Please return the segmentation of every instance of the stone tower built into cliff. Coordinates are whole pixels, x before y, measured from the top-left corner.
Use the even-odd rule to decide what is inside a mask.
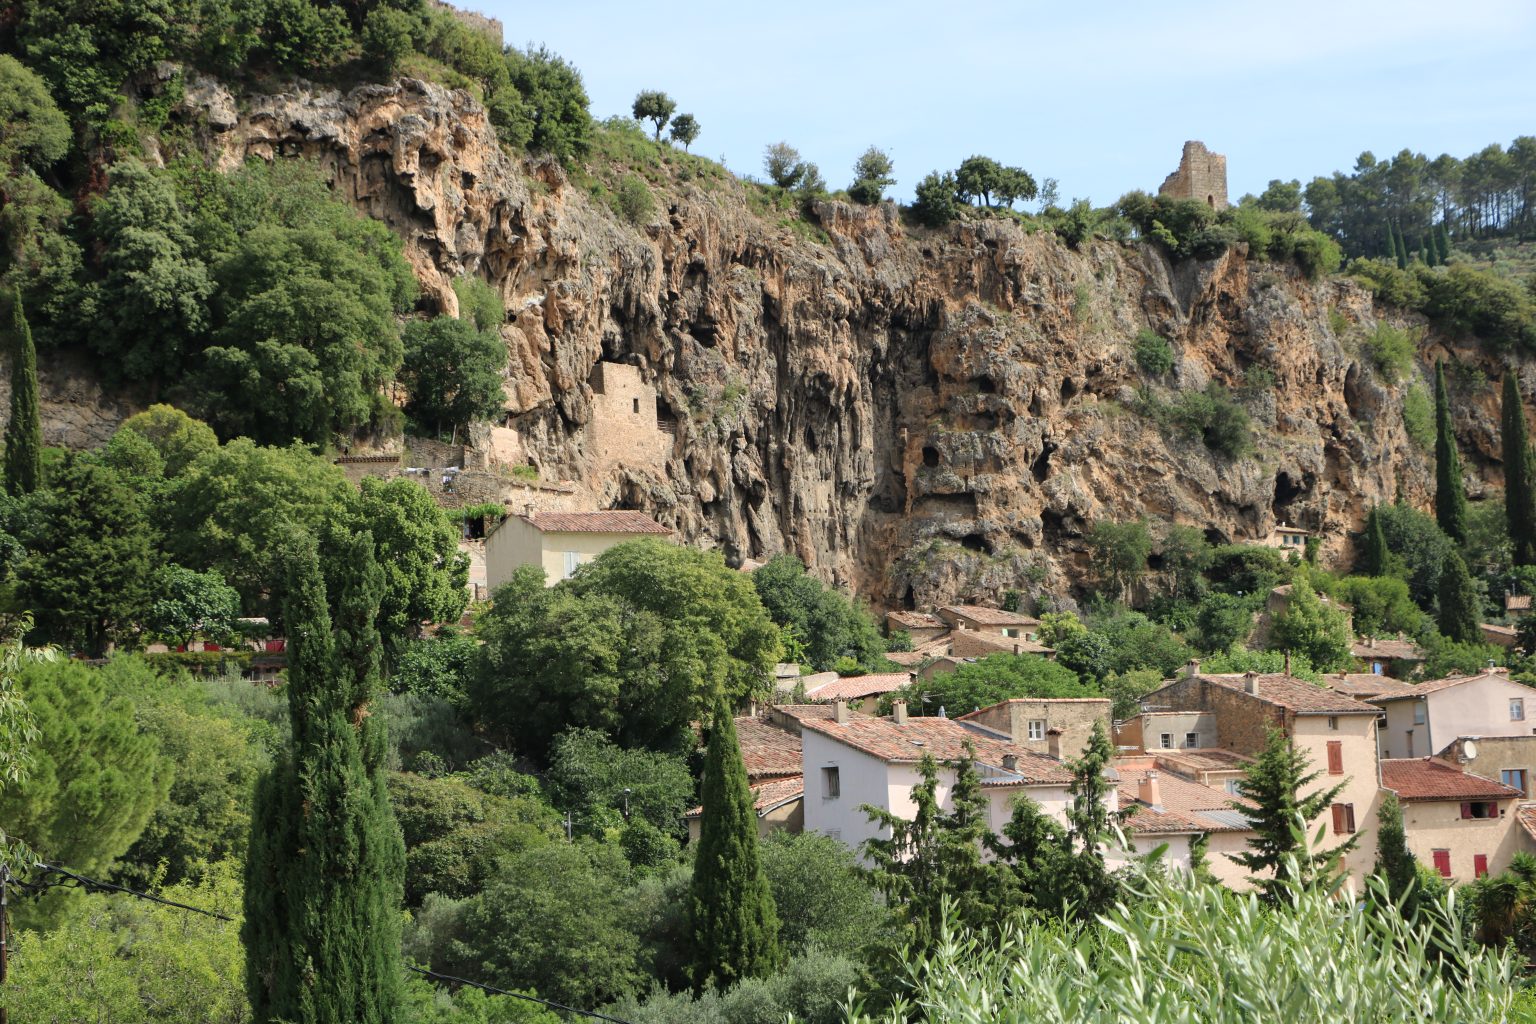
[[[1178,169],[1166,178],[1159,190],[1159,194],[1178,199],[1194,199],[1205,202],[1218,212],[1228,206],[1226,156],[1209,151],[1201,141],[1186,141]]]

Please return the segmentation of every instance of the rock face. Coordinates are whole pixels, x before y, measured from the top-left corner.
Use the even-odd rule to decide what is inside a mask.
[[[483,449],[533,464],[546,478],[576,481],[588,507],[644,508],[696,545],[719,547],[732,560],[793,551],[821,575],[886,608],[994,596],[1007,587],[1068,598],[1084,570],[1082,533],[1096,519],[1146,516],[1196,525],[1225,540],[1262,539],[1281,518],[1320,531],[1329,554],[1343,555],[1371,503],[1403,494],[1427,505],[1425,455],[1408,440],[1399,411],[1405,387],[1384,384],[1358,348],[1378,318],[1368,295],[1348,282],[1306,282],[1291,267],[1248,262],[1238,250],[1208,263],[1171,264],[1155,247],[1092,241],[1078,249],[1001,219],[966,222],[938,232],[905,228],[893,208],[821,203],[812,211],[820,230],[752,211],[744,185],[726,177],[655,183],[656,215],[634,227],[570,182],[557,164],[511,158],[499,148],[483,110],[465,94],[412,80],[340,93],[307,88],[234,102],[217,83],[195,77],[185,95],[204,144],[224,164],[301,155],[318,160],[343,196],[396,230],[431,302],[454,312],[453,278],[476,273],[499,289],[507,308],[507,421],[480,431]],[[1254,456],[1232,461],[1145,415],[1142,391],[1163,402],[1215,380],[1242,394],[1259,439]],[[655,401],[656,457],[618,461],[593,445],[616,403],[593,401],[599,362],[631,364]],[[1472,472],[1498,472],[1495,398],[1491,385],[1465,396],[1475,418],[1462,425]],[[1137,366],[1131,341],[1147,327],[1170,340],[1175,358],[1171,375],[1149,379]],[[1430,338],[1425,358],[1447,351]]]

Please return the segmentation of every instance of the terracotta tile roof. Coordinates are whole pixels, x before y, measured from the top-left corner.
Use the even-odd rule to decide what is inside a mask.
[[[1530,611],[1532,607],[1532,595],[1508,594],[1505,599],[1505,608],[1509,611]]]
[[[1053,649],[1037,642],[1020,637],[1010,637],[971,630],[956,631],[947,638],[951,644],[951,653],[959,657],[982,657],[994,653],[1022,653],[1043,655],[1055,653]]]
[[[1183,748],[1175,750],[1153,750],[1148,753],[1158,766],[1176,772],[1244,771],[1253,762],[1251,758],[1233,751],[1214,748]]]
[[[947,612],[959,617],[963,617],[983,625],[1004,627],[1016,626],[1039,625],[1039,620],[1027,615],[979,605],[951,605],[940,608],[940,612]]]
[[[800,737],[774,726],[760,718],[747,717],[735,719],[739,745],[749,779],[756,780],[772,776],[799,775],[802,771],[802,746]]]
[[[1108,698],[1014,698],[997,702],[984,708],[977,709],[969,713],[957,716],[957,721],[965,721],[999,708],[1004,708],[1017,704],[1036,706],[1040,705],[1093,704],[1111,705],[1112,701]]]
[[[893,624],[903,629],[918,628],[947,628],[948,624],[942,619],[933,613],[925,612],[899,610],[886,613],[887,624]]]
[[[911,673],[903,671],[896,673],[873,673],[857,676],[844,677],[807,690],[807,696],[817,701],[849,700],[889,693],[907,686],[912,680]]]
[[[1491,678],[1508,682],[1514,682],[1505,671],[1479,673],[1475,675],[1454,675],[1441,679],[1428,681],[1401,689],[1383,693],[1372,699],[1372,703],[1380,703],[1385,701],[1416,698],[1479,680]]]
[[[518,517],[542,532],[600,533],[622,533],[664,535],[672,533],[670,529],[658,523],[643,512],[627,510],[610,510],[593,512],[540,512],[531,517],[524,515]]]
[[[1515,811],[1518,821],[1532,840],[1536,840],[1536,803],[1523,803],[1518,805]]]
[[[1506,641],[1513,641],[1517,635],[1517,630],[1513,627],[1499,624],[1487,623],[1480,623],[1480,629],[1486,638],[1495,642]]]
[[[1424,660],[1424,654],[1421,648],[1411,641],[1400,638],[1357,639],[1351,647],[1351,656],[1367,660],[1373,658],[1391,660]]]
[[[774,704],[772,710],[802,722],[807,719],[831,719],[834,714],[834,707],[829,704]]]
[[[754,809],[759,817],[793,800],[803,798],[804,786],[802,775],[797,774],[792,777],[771,780],[751,784],[754,801]],[[690,819],[702,817],[703,806],[696,806],[686,812],[685,817]]]
[[[1120,768],[1118,789],[1120,810],[1135,806],[1136,810],[1125,826],[1128,831],[1144,833],[1227,832],[1250,831],[1251,827],[1231,796],[1202,784],[1159,772],[1158,786],[1162,812],[1156,811],[1139,799],[1139,783],[1147,776],[1147,769]]]
[[[1402,800],[1489,800],[1516,798],[1523,795],[1520,791],[1467,772],[1430,757],[1409,759],[1382,759],[1380,763],[1383,787],[1396,791]]]
[[[908,651],[904,652],[887,652],[884,657],[888,660],[898,665],[909,668],[916,668],[929,659],[929,656],[917,651]]]
[[[1379,714],[1377,708],[1329,689],[1283,673],[1260,673],[1255,676],[1258,686],[1257,699],[1286,709],[1298,714]],[[1198,678],[1220,686],[1246,693],[1247,674],[1202,674]]]
[[[1323,676],[1324,684],[1334,691],[1362,700],[1371,698],[1384,693],[1395,693],[1411,685],[1404,681],[1383,674],[1367,673],[1332,673]]]
[[[889,763],[916,763],[926,754],[941,762],[953,762],[963,758],[969,745],[976,762],[1000,770],[1005,756],[1012,755],[1018,759],[1013,777],[991,777],[983,781],[992,785],[1044,783],[1067,784],[1072,780],[1071,772],[1059,761],[1015,746],[988,733],[947,718],[912,717],[899,726],[890,718],[853,715],[848,722],[840,723],[830,719],[803,719],[802,727],[829,737]]]

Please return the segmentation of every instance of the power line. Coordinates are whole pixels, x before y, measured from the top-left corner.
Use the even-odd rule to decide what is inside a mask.
[[[111,883],[99,881],[55,865],[38,864],[37,868],[45,875],[54,874],[71,881],[83,891],[125,895],[227,922],[233,922],[234,918],[217,912],[167,899],[150,893]],[[551,1000],[499,988],[464,978],[431,971],[403,961],[405,969],[430,979],[466,985],[491,993],[537,1003],[553,1009],[615,1024],[632,1024],[624,1019],[573,1007]],[[23,887],[30,889],[40,889],[50,887],[41,883],[32,883]]]

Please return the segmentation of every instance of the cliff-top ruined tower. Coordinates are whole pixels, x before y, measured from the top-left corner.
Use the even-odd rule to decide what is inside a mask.
[[[1181,199],[1194,199],[1205,202],[1218,212],[1228,206],[1226,175],[1226,157],[1208,150],[1201,141],[1186,141],[1178,169],[1166,178],[1159,190],[1159,194]]]

